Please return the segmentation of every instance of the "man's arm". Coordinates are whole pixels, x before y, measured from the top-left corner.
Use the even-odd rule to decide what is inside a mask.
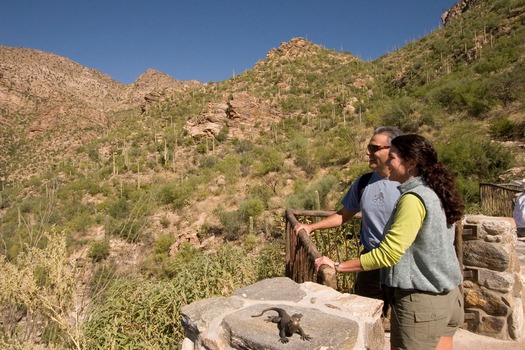
[[[303,228],[306,232],[308,236],[313,232],[320,229],[327,229],[341,226],[343,224],[348,221],[358,213],[357,211],[351,211],[343,207],[342,209],[331,215],[317,222],[310,224],[305,224],[299,223],[294,227],[294,231],[297,235]]]

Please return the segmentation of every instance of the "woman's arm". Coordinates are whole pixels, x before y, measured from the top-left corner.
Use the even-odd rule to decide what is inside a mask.
[[[364,254],[360,257],[364,270],[370,270],[392,266],[398,262],[405,252],[415,240],[418,233],[422,226],[426,213],[425,207],[420,198],[412,194],[407,194],[402,196],[398,204],[393,223],[392,224],[378,248],[374,249],[368,253]]]
[[[401,197],[397,206],[393,222],[380,245],[368,253],[364,254],[357,258],[340,263],[338,270],[340,272],[357,272],[365,270],[370,270],[392,266],[399,261],[402,256],[414,241],[421,227],[426,214],[426,211],[423,202],[415,195],[407,194]],[[335,262],[327,257],[316,258],[316,266],[318,270],[323,265],[327,265],[333,268]]]

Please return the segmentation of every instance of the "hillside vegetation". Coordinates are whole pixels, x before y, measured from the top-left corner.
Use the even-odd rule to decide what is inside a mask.
[[[0,48],[0,148],[0,272],[0,297],[2,348],[127,348],[178,349],[183,339],[179,311],[181,306],[199,299],[222,295],[263,278],[284,275],[283,214],[285,207],[312,209],[334,210],[351,182],[368,169],[364,150],[374,126],[396,125],[406,132],[420,133],[433,141],[443,162],[455,173],[470,213],[479,213],[478,182],[499,182],[525,178],[525,0],[476,0],[460,16],[449,19],[446,25],[372,62],[361,61],[350,53],[329,50],[297,37],[273,49],[250,70],[218,83],[178,82],[159,72],[149,71],[129,86],[116,83],[107,76],[57,56],[28,49]]]

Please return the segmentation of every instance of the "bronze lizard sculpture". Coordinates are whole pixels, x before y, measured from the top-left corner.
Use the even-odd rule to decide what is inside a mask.
[[[294,314],[290,317],[285,310],[281,308],[274,307],[272,308],[268,308],[264,310],[258,315],[252,315],[252,317],[259,317],[263,315],[266,311],[272,310],[277,312],[279,316],[270,316],[264,321],[269,322],[277,323],[278,325],[280,339],[278,340],[282,343],[286,343],[290,340],[286,337],[291,337],[295,333],[299,334],[302,340],[307,341],[311,339],[310,335],[305,334],[300,325],[300,320],[303,315],[301,314]]]

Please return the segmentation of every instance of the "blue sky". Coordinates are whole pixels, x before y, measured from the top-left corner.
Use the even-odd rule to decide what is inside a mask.
[[[150,67],[180,80],[222,81],[253,67],[257,61],[264,59],[268,51],[295,37],[303,37],[314,43],[330,49],[348,52],[365,60],[372,60],[427,34],[441,25],[440,15],[454,4],[455,0],[249,0],[0,0],[0,45],[38,49],[68,58],[84,66],[96,69],[123,83],[131,83]]]

